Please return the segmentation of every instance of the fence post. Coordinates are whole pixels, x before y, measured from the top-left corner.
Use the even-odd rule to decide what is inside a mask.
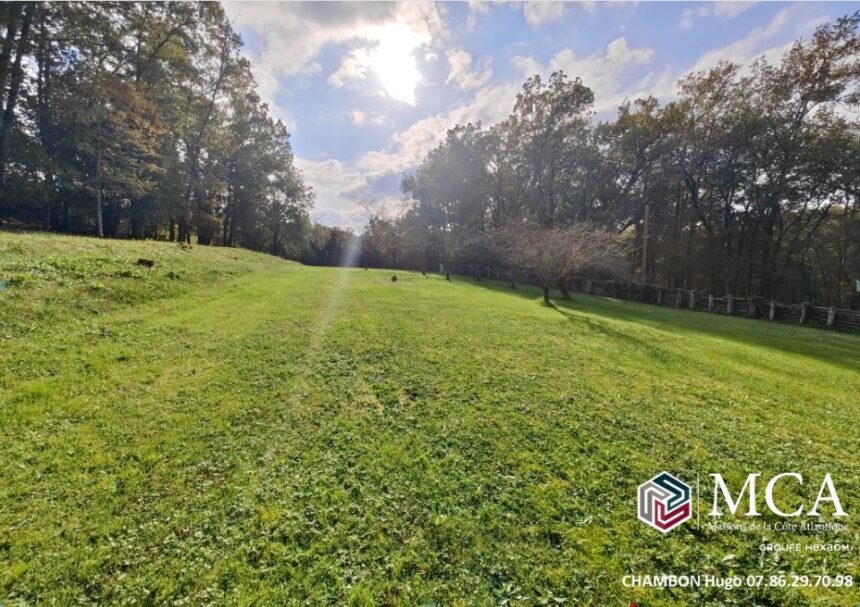
[[[746,313],[747,317],[753,318],[756,314],[756,306],[753,300],[751,298],[748,303],[747,309]]]
[[[828,323],[826,323],[828,327],[832,327],[835,321],[836,313],[836,308],[834,307],[830,307],[828,311],[827,322]]]
[[[661,305],[662,303],[662,298],[663,290],[661,287],[657,287],[656,300],[656,304]]]
[[[585,280],[584,287],[584,292],[589,295],[592,291],[592,283],[591,279],[586,278]]]
[[[676,308],[680,308],[682,303],[683,296],[683,292],[681,289],[677,289],[677,291],[675,305]]]
[[[769,315],[769,319],[770,321],[774,321],[775,320],[776,312],[776,302],[775,300],[771,300],[770,305]]]
[[[801,311],[800,315],[799,324],[806,324],[808,318],[809,306],[809,302],[803,302],[801,305]]]
[[[734,307],[734,300],[733,295],[729,294],[726,299],[726,306],[727,314],[730,315],[733,313]]]
[[[714,302],[714,297],[711,293],[708,296],[708,311],[710,312],[714,312],[715,307]]]
[[[689,308],[694,310],[696,306],[695,301],[695,292],[694,290],[690,290],[689,295],[690,296],[689,303]]]

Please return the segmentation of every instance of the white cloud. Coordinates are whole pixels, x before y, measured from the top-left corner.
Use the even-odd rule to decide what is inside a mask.
[[[751,1],[736,0],[734,1],[723,0],[709,3],[696,9],[687,9],[682,13],[682,17],[679,24],[682,29],[688,29],[692,28],[696,20],[700,18],[714,17],[725,20],[729,20],[734,18],[745,12],[757,2]]]
[[[529,25],[534,28],[559,20],[566,15],[571,6],[575,6],[589,13],[594,13],[597,9],[598,2],[594,0],[584,0],[576,2],[565,0],[527,0],[523,1],[509,0],[468,0],[469,11],[465,25],[466,31],[471,31],[477,23],[479,15],[488,13],[492,7],[505,5],[514,10],[521,10],[524,18]],[[620,1],[605,2],[606,5],[616,8],[623,4],[632,4]]]
[[[479,0],[468,0],[467,2],[470,12],[474,13],[483,14],[488,12],[492,4],[492,2],[483,1]]]
[[[492,3],[478,0],[468,0],[467,4],[469,9],[465,26],[466,31],[471,31],[477,23],[478,15],[485,14],[490,10]]]
[[[367,152],[358,161],[355,167],[371,178],[376,178],[391,174],[397,174],[417,166],[428,152],[441,142],[448,130],[457,124],[472,122],[480,122],[486,126],[502,121],[510,112],[521,86],[518,82],[486,87],[479,90],[470,102],[455,107],[448,112],[431,115],[416,122],[407,129],[394,134],[390,139],[385,150]]]
[[[708,51],[701,55],[690,71],[702,71],[715,66],[721,61],[748,64],[759,56],[764,55],[771,61],[779,58],[790,43],[767,49],[762,45],[782,31],[788,23],[791,15],[791,9],[786,9],[781,11],[766,25],[753,29],[744,37],[726,46]]]
[[[655,53],[651,48],[631,48],[624,37],[611,41],[605,49],[582,58],[577,57],[571,49],[567,48],[558,52],[545,67],[531,57],[516,56],[512,63],[522,70],[524,76],[539,74],[545,75],[562,69],[570,78],[579,77],[592,89],[595,95],[595,109],[599,112],[617,106],[625,77],[632,68],[650,63]]]
[[[366,194],[367,186],[367,179],[362,173],[348,168],[340,160],[330,159],[318,161],[296,157],[295,162],[297,167],[302,171],[305,182],[314,188],[316,198],[315,207],[320,212],[345,217],[360,211],[360,202]]]
[[[432,3],[300,3],[224,2],[225,10],[234,25],[251,31],[258,40],[260,52],[251,56],[254,74],[260,86],[261,95],[271,103],[281,91],[280,79],[286,76],[307,75],[319,72],[322,68],[316,58],[323,47],[329,44],[356,44],[367,52],[383,43],[395,31],[408,31],[418,45],[425,44],[445,34],[446,28],[443,5]],[[342,85],[353,73],[344,70],[334,79]]]
[[[362,125],[367,123],[378,124],[383,124],[385,120],[384,116],[381,114],[373,112],[369,113],[358,109],[354,109],[349,114],[352,122],[356,125]]]
[[[459,48],[449,50],[446,55],[450,66],[450,71],[445,84],[452,84],[461,90],[465,90],[482,87],[489,81],[492,75],[492,69],[489,64],[489,61],[482,61],[473,68],[471,55],[465,50]]]
[[[389,195],[372,194],[369,184],[369,180],[367,175],[335,159],[315,160],[298,157],[295,160],[297,166],[302,172],[305,181],[314,188],[316,196],[315,210],[313,216],[315,221],[329,225],[356,228],[367,221],[367,213],[365,207],[396,209],[400,206],[401,198]]]
[[[712,15],[725,19],[731,19],[736,17],[751,8],[757,2],[751,1],[743,1],[738,0],[734,1],[724,1],[714,2],[712,6]]]
[[[778,63],[793,43],[773,44],[773,39],[786,32],[795,14],[801,12],[801,7],[793,7],[779,12],[769,23],[754,29],[741,38],[725,46],[707,51],[701,54],[693,65],[681,71],[666,70],[650,71],[641,78],[627,86],[619,88],[603,99],[597,98],[595,108],[605,118],[612,117],[611,112],[626,99],[653,96],[664,103],[674,100],[678,93],[678,82],[684,75],[695,72],[704,71],[716,66],[721,60],[742,64],[747,70],[757,58],[762,56],[771,63]],[[799,28],[801,32],[811,31],[820,20],[816,19],[802,24]]]
[[[328,84],[335,88],[342,88],[348,81],[361,79],[367,76],[368,64],[368,60],[369,54],[365,49],[362,48],[353,50],[344,57],[339,68],[334,72],[330,74],[327,80]]]
[[[535,59],[530,56],[515,56],[512,60],[512,64],[521,71],[524,77],[530,77],[536,74],[541,74],[544,70],[543,66]]]
[[[412,28],[403,22],[377,27],[360,45],[344,57],[340,66],[328,79],[329,84],[336,88],[341,88],[349,81],[361,81],[366,79],[372,74],[380,87],[380,92],[393,99],[412,105],[416,104],[416,89],[421,79],[415,54],[418,49],[432,42],[433,37],[431,32]]]
[[[771,64],[779,63],[784,55],[791,47],[793,41],[774,44],[774,40],[787,32],[792,32],[792,38],[796,35],[811,32],[823,17],[805,20],[795,29],[791,27],[798,15],[808,15],[803,6],[799,5],[781,11],[768,23],[752,30],[745,36],[725,46],[707,51],[701,54],[692,66],[680,72],[667,69],[649,72],[638,81],[619,91],[603,103],[601,109],[606,113],[604,117],[612,117],[607,111],[616,107],[625,99],[653,96],[665,103],[676,99],[678,92],[678,81],[687,74],[695,72],[705,71],[716,66],[721,61],[728,61],[743,65],[743,70],[748,70],[757,58],[763,57]]]
[[[538,27],[544,24],[560,19],[566,13],[566,5],[563,1],[531,1],[523,3],[523,15],[528,24],[533,27]]]

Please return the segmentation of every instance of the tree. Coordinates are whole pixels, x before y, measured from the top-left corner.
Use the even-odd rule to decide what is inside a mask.
[[[531,275],[533,279],[542,289],[544,303],[550,306],[550,288],[560,282],[564,285],[575,273],[586,273],[619,276],[625,275],[628,266],[625,247],[617,234],[582,223],[563,226],[547,227],[532,223],[513,223],[503,229],[502,236],[506,246],[506,252],[510,264]],[[569,292],[563,290],[563,297],[570,298]]]
[[[314,196],[295,167],[287,129],[271,117],[268,108],[260,102],[248,62],[240,57],[241,42],[219,3],[27,3],[0,5],[0,219],[12,219],[20,224],[109,237],[159,238],[189,242],[195,235],[199,244],[241,245],[298,257],[307,249],[308,211]]]
[[[425,250],[424,257],[461,272],[481,266],[508,267],[496,254],[499,228],[510,223],[562,227],[586,222],[623,235],[632,245],[631,261],[641,267],[645,207],[649,208],[648,260],[642,278],[675,288],[706,289],[715,294],[760,295],[784,300],[849,305],[856,272],[851,252],[856,249],[857,153],[860,137],[860,37],[860,12],[820,26],[810,40],[798,40],[776,65],[761,59],[746,67],[727,62],[681,79],[678,99],[661,107],[654,98],[624,100],[615,119],[594,125],[589,114],[593,96],[587,84],[558,72],[545,82],[536,76],[527,80],[508,118],[486,130],[475,124],[456,125],[401,186],[411,205],[402,218],[405,250]],[[562,277],[559,288],[568,290]]]
[[[546,85],[538,75],[527,80],[517,97],[513,112],[505,122],[503,127],[507,132],[506,140],[517,187],[513,194],[521,200],[515,205],[524,210],[526,217],[543,225],[550,226],[570,220],[576,213],[577,191],[582,184],[581,176],[587,155],[584,149],[588,141],[590,108],[594,100],[593,92],[578,78],[571,80],[561,71],[552,74]]]

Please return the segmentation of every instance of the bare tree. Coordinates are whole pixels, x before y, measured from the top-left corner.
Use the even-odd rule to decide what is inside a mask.
[[[503,228],[500,241],[511,266],[531,275],[541,288],[545,305],[550,305],[550,290],[553,284],[565,285],[562,291],[564,297],[569,299],[569,290],[565,287],[575,273],[596,273],[619,276],[627,272],[626,246],[616,233],[594,228],[591,224],[584,223],[555,227],[546,227],[529,223],[514,223]]]

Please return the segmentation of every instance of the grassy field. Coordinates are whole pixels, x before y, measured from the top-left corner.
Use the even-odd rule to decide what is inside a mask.
[[[271,605],[629,605],[840,605],[860,604],[860,589],[854,588],[652,590],[623,588],[620,577],[628,573],[859,573],[856,516],[860,503],[860,337],[583,296],[545,308],[536,291],[412,273],[350,269],[312,268],[240,250],[48,236],[0,234],[0,277],[10,282],[0,299],[0,600],[2,604]],[[825,471],[832,474],[849,517],[848,554],[761,553],[762,535],[706,531],[692,521],[662,536],[635,519],[635,487],[664,468],[689,481],[717,470],[736,483],[751,472],[801,471],[815,492]],[[788,542],[801,536],[782,532],[766,539]],[[138,256],[156,260],[153,269],[138,268]]]

